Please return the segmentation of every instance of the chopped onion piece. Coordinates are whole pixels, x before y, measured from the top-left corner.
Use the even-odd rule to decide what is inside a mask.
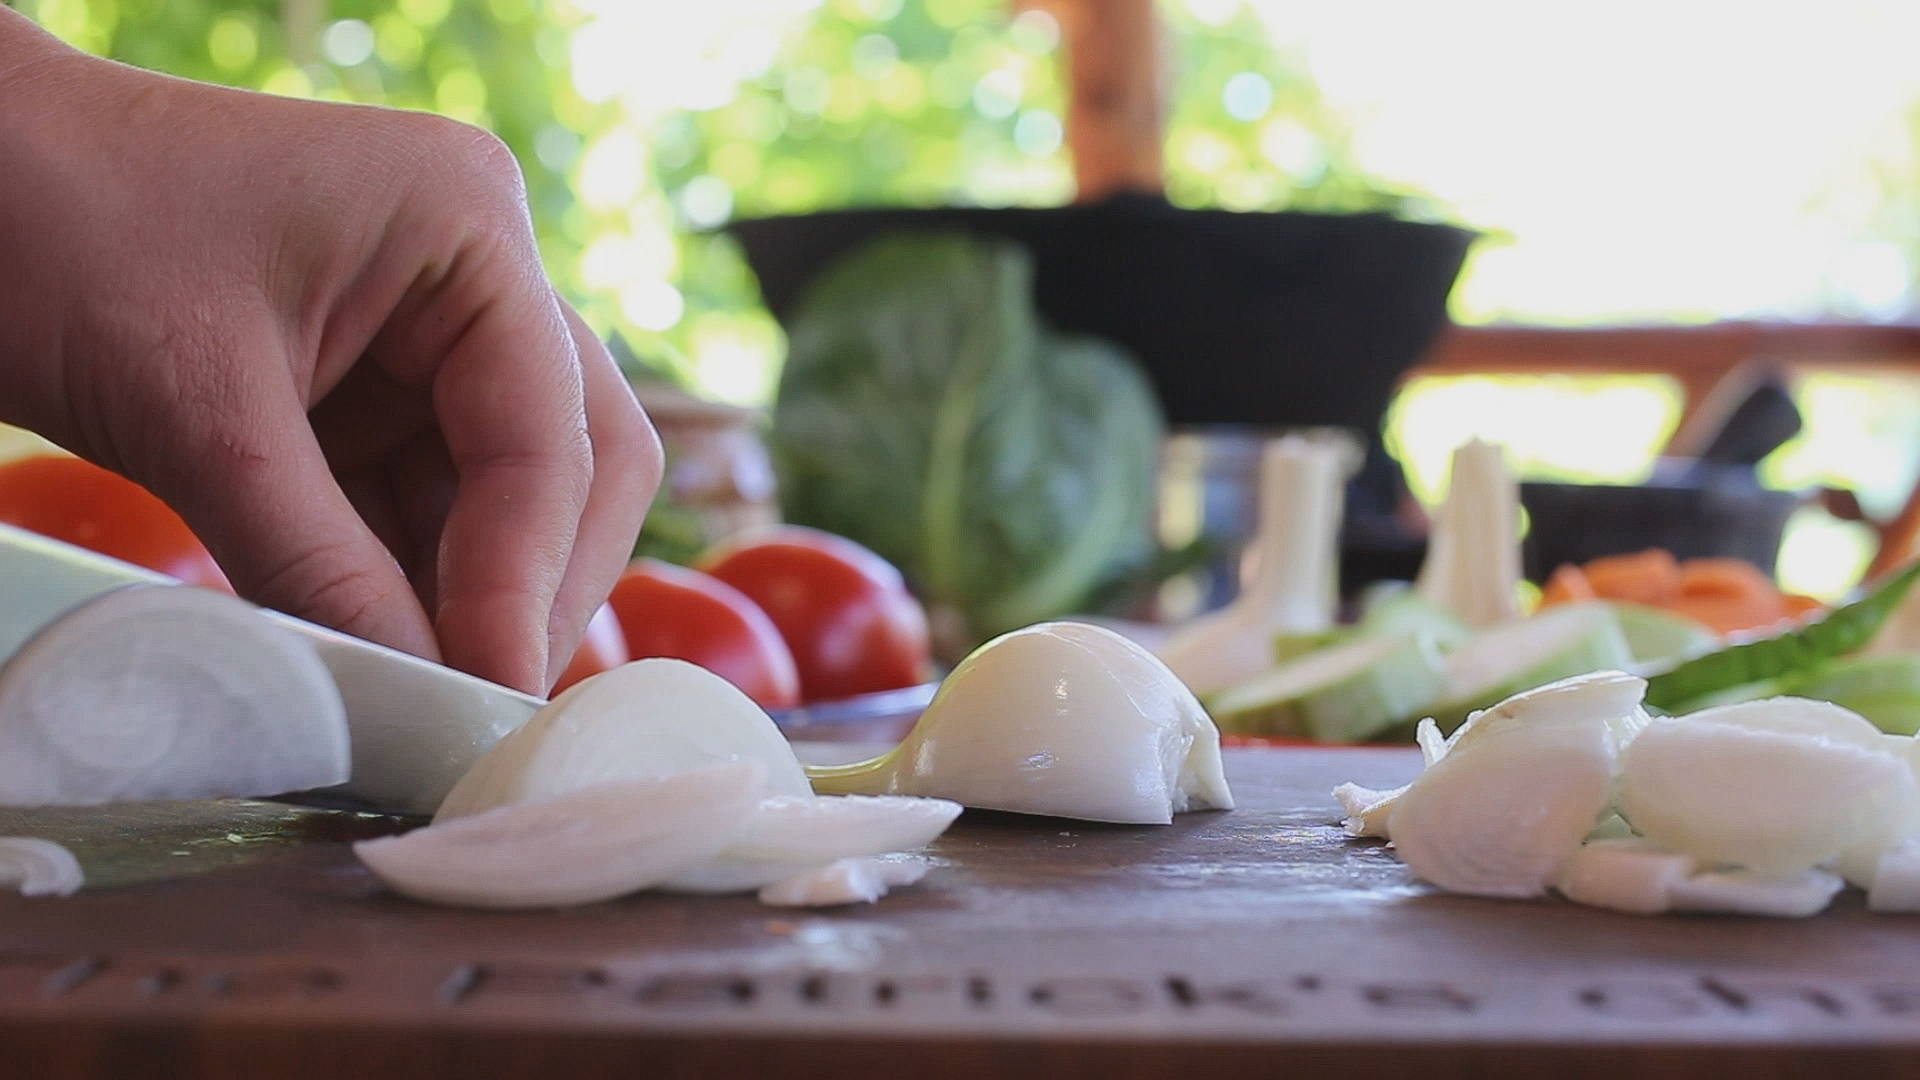
[[[1421,752],[1424,767],[1431,767],[1444,757],[1449,749],[1448,741],[1440,731],[1434,718],[1428,717],[1420,720],[1416,726],[1415,740]]]
[[[1727,913],[1780,917],[1807,917],[1823,911],[1845,883],[1836,875],[1816,868],[1791,873],[1773,874],[1744,870],[1697,874],[1675,884],[1670,893],[1672,910],[1684,912]]]
[[[1343,824],[1348,836],[1389,838],[1389,819],[1395,801],[1408,790],[1406,786],[1389,790],[1375,790],[1351,783],[1346,783],[1334,788],[1333,795],[1340,802],[1346,815]]]
[[[742,831],[716,858],[664,882],[662,887],[675,891],[709,893],[736,892],[760,888],[837,860],[876,856],[922,848],[940,835],[962,811],[960,804],[940,799],[891,796],[784,796],[764,799]]]
[[[1920,840],[1908,839],[1890,848],[1881,858],[1868,893],[1867,905],[1870,911],[1888,913],[1920,913]]]
[[[50,840],[27,837],[0,837],[0,888],[16,886],[22,896],[67,896],[78,890],[84,883],[84,875],[77,861],[67,848]]]
[[[514,804],[418,829],[405,835],[357,843],[354,852],[386,884],[407,897],[439,903],[501,909],[569,906],[606,900],[649,888],[712,859],[741,832],[765,795],[765,766],[750,760],[711,765],[663,778],[623,779],[585,787],[543,801]]]
[[[1681,717],[1655,720],[1634,740],[1624,756],[1620,797],[1623,816],[1642,834],[1666,848],[1691,855],[1703,862],[1788,874],[1827,862],[1889,821],[1905,814],[1916,795],[1915,777],[1906,762],[1887,752],[1876,731],[1861,731],[1849,721],[1860,718],[1826,703],[1780,698],[1719,707]]]
[[[1421,775],[1394,802],[1387,826],[1401,858],[1423,880],[1450,891],[1492,897],[1526,898],[1541,895],[1555,879],[1608,803],[1613,758],[1607,729],[1600,724],[1541,724],[1496,731],[1476,740],[1470,753],[1453,752]]]
[[[929,868],[924,861],[869,858],[838,860],[826,866],[806,871],[760,889],[759,901],[774,906],[830,906],[876,901],[892,888],[914,884],[924,877]]]
[[[1691,857],[1668,852],[1637,838],[1588,841],[1568,860],[1556,888],[1573,902],[1634,914],[1658,914],[1669,910],[1672,889],[1691,875],[1696,867]]]

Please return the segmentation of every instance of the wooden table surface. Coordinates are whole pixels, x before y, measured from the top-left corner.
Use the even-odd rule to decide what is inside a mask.
[[[1920,1076],[1920,920],[1868,915],[1854,894],[1816,920],[1624,916],[1555,902],[1513,903],[1440,896],[1418,886],[1380,844],[1345,840],[1328,790],[1340,779],[1391,785],[1417,770],[1411,750],[1234,750],[1227,767],[1242,808],[1143,829],[969,812],[933,850],[938,866],[923,884],[866,907],[800,911],[764,908],[750,899],[643,896],[569,912],[498,914],[433,908],[388,895],[352,860],[347,841],[394,830],[391,819],[246,803],[0,815],[0,834],[38,834],[69,842],[90,872],[90,888],[66,900],[0,896],[0,1077],[379,1077],[862,1076],[1254,1076],[1322,1066],[1340,1075],[1513,1076]]]

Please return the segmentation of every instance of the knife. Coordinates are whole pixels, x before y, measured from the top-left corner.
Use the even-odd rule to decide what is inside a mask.
[[[266,608],[261,613],[310,642],[331,672],[344,702],[352,746],[352,777],[346,784],[304,797],[304,801],[405,814],[432,814],[451,787],[490,746],[526,721],[544,703],[538,698],[435,663]],[[48,624],[100,594],[133,585],[185,586],[170,577],[15,527],[0,525],[0,662],[9,657]]]

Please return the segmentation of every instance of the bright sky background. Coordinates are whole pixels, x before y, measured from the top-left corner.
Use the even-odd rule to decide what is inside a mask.
[[[1367,166],[1435,193],[1469,223],[1511,233],[1511,244],[1485,246],[1455,297],[1461,317],[1583,321],[1657,317],[1811,316],[1823,312],[1891,317],[1903,309],[1907,272],[1900,249],[1866,236],[1866,220],[1880,198],[1869,163],[1903,148],[1902,115],[1920,95],[1920,4],[1910,0],[1612,0],[1604,4],[1501,0],[1252,0],[1278,41],[1302,49],[1326,92],[1352,118]],[[1237,7],[1236,1],[1188,0],[1191,8]]]
[[[1920,0],[1613,0],[1603,5],[1527,0],[1166,0],[1213,22],[1249,5],[1265,20],[1278,47],[1302,57],[1353,129],[1361,162],[1379,176],[1434,195],[1449,217],[1488,231],[1453,297],[1456,318],[1540,323],[1909,316],[1920,245],[1920,221],[1888,220],[1881,176],[1906,177],[1906,211],[1920,217],[1920,178],[1908,117],[1920,96]],[[666,275],[668,208],[644,189],[645,129],[667,111],[723,104],[736,81],[765,71],[783,34],[823,0],[701,0],[693,5],[631,0],[573,0],[592,20],[573,35],[574,82],[590,100],[620,99],[632,126],[592,145],[581,164],[585,197],[631,209],[635,238],[615,262],[644,264],[646,281]],[[1476,434],[1506,443],[1525,472],[1630,482],[1644,474],[1678,414],[1671,389],[1646,380],[1600,385],[1469,380],[1410,393],[1390,426],[1418,491],[1435,496],[1451,446]],[[1910,486],[1916,441],[1914,392],[1840,383],[1803,394],[1810,431],[1770,468],[1783,487],[1825,482],[1858,488],[1884,511]],[[1871,550],[1865,530],[1820,518],[1795,524],[1779,572],[1791,587],[1831,596],[1849,587]],[[738,347],[742,371],[762,372],[770,342]],[[899,0],[836,0],[890,13]],[[740,397],[763,393],[764,379],[745,379]],[[700,348],[703,374],[722,351]]]

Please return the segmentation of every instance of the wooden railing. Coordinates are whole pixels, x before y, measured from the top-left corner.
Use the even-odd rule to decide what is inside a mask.
[[[1683,396],[1682,421],[1668,449],[1682,455],[1699,450],[1752,380],[1772,370],[1867,371],[1897,369],[1920,371],[1920,325],[1799,324],[1725,321],[1712,325],[1561,328],[1517,326],[1454,327],[1445,333],[1413,375],[1484,373],[1652,373],[1675,379]],[[1042,8],[1055,14],[1062,32],[1069,100],[1065,128],[1081,201],[1095,200],[1121,190],[1160,190],[1167,85],[1162,63],[1164,43],[1153,0],[1009,0],[1017,8]],[[1920,553],[1920,488],[1918,484],[1894,520],[1874,524],[1882,541],[1871,574]]]
[[[1920,372],[1920,325],[1726,322],[1697,326],[1572,328],[1517,326],[1452,326],[1410,375],[1513,374],[1657,374],[1675,379],[1682,393],[1682,421],[1668,449],[1677,455],[1697,452],[1754,380],[1769,371]],[[1920,554],[1920,488],[1918,484],[1895,517],[1885,522],[1868,522],[1879,533],[1880,545],[1869,574],[1876,574]]]

